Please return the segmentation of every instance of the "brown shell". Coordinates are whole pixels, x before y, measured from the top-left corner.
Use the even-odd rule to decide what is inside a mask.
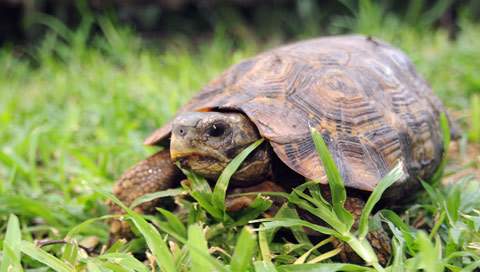
[[[326,182],[324,171],[310,136],[309,125],[314,127],[322,133],[348,187],[371,191],[382,177],[402,160],[409,175],[400,186],[405,189],[417,183],[419,177],[428,179],[437,167],[443,154],[442,137],[438,118],[444,108],[429,86],[416,71],[407,56],[399,50],[383,42],[360,36],[334,36],[304,41],[284,46],[264,53],[235,65],[211,82],[179,111],[205,111],[217,109],[237,110],[245,113],[256,125],[261,135],[269,140],[278,157],[293,170],[308,178]],[[158,144],[169,136],[171,127],[170,122],[153,133],[144,143],[151,145]]]

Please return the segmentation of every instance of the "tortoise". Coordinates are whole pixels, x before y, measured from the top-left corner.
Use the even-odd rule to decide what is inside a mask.
[[[301,184],[306,178],[327,184],[326,175],[311,138],[310,127],[317,129],[323,137],[340,171],[349,192],[346,207],[358,217],[366,196],[374,189],[379,180],[401,161],[406,175],[384,194],[384,198],[393,201],[403,200],[419,188],[419,179],[428,180],[439,166],[444,150],[439,116],[446,110],[426,82],[416,71],[408,57],[401,51],[382,41],[359,35],[348,35],[317,38],[286,45],[263,53],[234,65],[208,84],[184,106],[179,111],[175,118],[157,130],[144,141],[145,145],[160,145],[164,149],[132,167],[115,184],[114,193],[118,198],[128,204],[141,195],[174,187],[184,178],[176,163],[211,180],[215,180],[230,161],[247,146],[261,137],[267,140],[249,156],[232,178],[231,191],[287,191],[296,184]],[[120,236],[128,234],[126,223],[116,221],[111,224],[111,232]],[[233,211],[248,206],[248,200],[232,198],[227,206]],[[150,212],[159,202],[153,201],[136,208],[141,212]],[[389,245],[379,245],[376,249],[389,251]],[[118,207],[111,205],[112,212],[120,212]]]

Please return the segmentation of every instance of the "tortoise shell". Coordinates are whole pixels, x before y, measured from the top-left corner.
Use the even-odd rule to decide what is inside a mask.
[[[244,112],[257,127],[261,135],[269,141],[274,151],[286,165],[306,178],[328,182],[311,138],[309,126],[316,128],[323,136],[345,181],[347,187],[368,191],[372,191],[381,178],[389,172],[399,161],[403,161],[407,177],[399,184],[402,189],[419,183],[418,178],[427,179],[432,176],[442,157],[443,149],[439,117],[444,108],[427,83],[416,71],[408,57],[399,50],[383,42],[362,36],[333,36],[295,43],[271,50],[236,64],[210,83],[179,111],[195,111],[230,110]],[[156,145],[168,139],[172,123],[168,123],[145,140],[145,144]]]

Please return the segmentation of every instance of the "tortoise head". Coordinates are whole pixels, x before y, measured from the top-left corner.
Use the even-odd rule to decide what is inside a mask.
[[[230,161],[246,147],[260,137],[255,126],[244,114],[238,113],[210,112],[188,112],[180,114],[173,122],[170,145],[171,159],[176,162],[180,163],[181,167],[191,170],[209,179],[214,179],[218,177]],[[258,180],[265,177],[266,173],[270,170],[270,160],[267,148],[259,148],[250,155],[233,177],[234,180],[245,182]]]

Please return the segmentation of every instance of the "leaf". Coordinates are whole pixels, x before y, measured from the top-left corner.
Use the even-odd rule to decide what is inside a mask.
[[[114,218],[117,218],[121,215],[104,215],[104,216],[93,218],[88,219],[81,223],[71,228],[65,237],[65,240],[70,240],[73,236],[79,232],[84,228],[88,226],[97,221],[101,221]]]
[[[342,222],[347,226],[347,230],[349,230],[353,224],[354,220],[352,215],[344,207],[346,199],[346,192],[343,180],[330,152],[322,136],[316,129],[312,127],[311,130],[311,135],[316,148],[317,152],[321,159],[325,171],[327,176],[332,198],[332,205],[335,212]]]
[[[339,233],[349,233],[348,226],[342,221],[341,221],[335,213],[321,202],[317,201],[311,197],[293,188],[293,192],[288,199],[290,203],[292,203],[318,217],[325,222]],[[305,200],[314,201],[317,207],[314,207],[307,202]],[[300,196],[305,199],[304,201],[297,196]]]
[[[263,229],[266,230],[274,228],[285,227],[295,227],[293,226],[307,227],[324,234],[334,236],[338,238],[343,237],[339,233],[332,229],[314,224],[310,222],[303,220],[299,219],[283,218],[275,218],[271,219],[265,219],[255,220],[251,222],[264,222]]]
[[[192,263],[189,271],[226,271],[226,270],[221,263],[209,254],[207,241],[201,227],[197,223],[192,225],[188,226],[188,240],[187,244],[188,246],[188,250]]]
[[[380,199],[385,190],[392,186],[395,182],[399,180],[405,176],[403,169],[403,163],[399,162],[386,176],[382,178],[376,186],[374,190],[369,197],[363,209],[359,220],[358,235],[359,239],[364,239],[368,232],[368,219],[375,205]]]
[[[189,226],[188,231],[188,245],[191,262],[191,271],[209,272],[215,270],[214,267],[208,259],[203,256],[204,253],[208,254],[208,245],[203,232],[201,228],[198,224],[194,224]]]
[[[223,221],[224,217],[222,211],[212,204],[212,194],[211,189],[206,179],[198,175],[193,172],[183,169],[181,169],[191,183],[190,185],[182,182],[182,186],[197,202],[200,206],[214,218],[219,221]]]
[[[271,261],[267,261],[263,260],[265,261],[256,261],[254,264],[255,272],[277,272],[277,271],[274,265]]]
[[[243,272],[248,270],[251,265],[252,259],[255,253],[256,243],[256,237],[252,230],[248,227],[244,227],[241,232],[237,239],[237,241],[232,258],[230,266],[232,272]]]
[[[110,199],[127,213],[132,221],[140,232],[141,232],[149,248],[152,252],[156,259],[162,271],[167,272],[171,272],[176,271],[174,262],[173,261],[173,257],[168,248],[165,242],[159,233],[157,229],[147,222],[143,217],[126,206],[119,200],[114,196],[109,193],[105,192],[99,191],[99,193]]]
[[[270,208],[272,204],[271,200],[267,199],[260,194],[259,194],[250,205],[250,206],[236,213],[235,220],[232,226],[239,226],[247,224],[249,221],[255,219],[261,214]]]
[[[438,255],[438,251],[429,239],[427,235],[422,230],[418,232],[416,242],[418,246],[418,251],[417,258],[419,262],[417,267],[423,269],[427,272],[432,272],[443,271],[443,265],[441,260],[441,256]]]
[[[243,161],[247,158],[249,154],[261,144],[262,144],[264,140],[263,138],[256,141],[240,152],[225,168],[218,179],[213,192],[212,199],[212,203],[217,209],[221,210],[224,215],[225,213],[225,201],[226,191],[230,180],[233,175],[241,165]]]
[[[74,267],[66,263],[36,246],[32,243],[27,241],[22,241],[20,247],[22,252],[27,255],[36,260],[48,266],[58,272],[69,272],[74,271]]]
[[[385,209],[380,212],[380,213],[383,218],[387,220],[393,224],[394,225],[390,227],[395,227],[399,229],[402,236],[398,238],[405,240],[405,242],[411,254],[413,254],[415,250],[415,239],[409,226],[405,223],[403,221],[396,213],[390,210]],[[396,233],[393,229],[392,231],[396,236]]]
[[[448,122],[448,118],[447,118],[445,113],[443,111],[440,116],[440,126],[442,131],[443,147],[444,152],[443,157],[441,162],[431,179],[431,183],[433,184],[437,184],[440,180],[442,178],[447,161],[447,156],[450,144],[451,138],[451,134]]]
[[[11,271],[10,269],[12,268],[16,271],[23,271],[21,267],[20,261],[21,257],[20,252],[21,236],[21,232],[18,218],[14,214],[10,214],[9,219],[7,225],[7,229],[3,243],[3,257],[2,262],[0,265],[0,272],[4,272]]]
[[[314,250],[316,250],[320,247],[327,244],[332,242],[334,239],[335,238],[331,236],[321,241],[311,248],[306,252],[299,257],[294,263],[295,264],[303,264]]]
[[[343,271],[347,272],[354,271],[371,271],[371,269],[359,265],[340,263],[319,263],[317,264],[304,264],[282,265],[277,268],[279,272],[332,272]]]
[[[135,199],[130,206],[131,210],[132,209],[144,203],[160,198],[176,196],[185,193],[185,191],[181,188],[177,188],[173,189],[169,189],[143,195],[142,196]]]
[[[145,265],[130,254],[124,253],[108,253],[98,256],[97,258],[102,260],[106,260],[117,264],[127,269],[129,270],[127,271],[147,272],[149,271],[147,267]]]
[[[158,211],[164,216],[172,230],[173,230],[181,236],[185,238],[187,237],[187,230],[185,226],[176,215],[175,215],[171,212],[162,208],[157,208],[157,212]]]
[[[262,260],[266,262],[271,263],[271,261],[272,255],[270,250],[269,245],[267,238],[267,235],[265,230],[260,229],[258,232],[258,236],[260,252],[261,254]]]
[[[337,248],[332,250],[331,250],[320,255],[308,261],[309,265],[310,264],[318,263],[331,258],[333,257],[342,251],[342,248]]]
[[[77,261],[78,253],[79,248],[77,242],[74,240],[71,241],[65,244],[63,251],[62,258],[60,258],[64,261],[66,261],[69,263],[73,266],[75,266]]]

